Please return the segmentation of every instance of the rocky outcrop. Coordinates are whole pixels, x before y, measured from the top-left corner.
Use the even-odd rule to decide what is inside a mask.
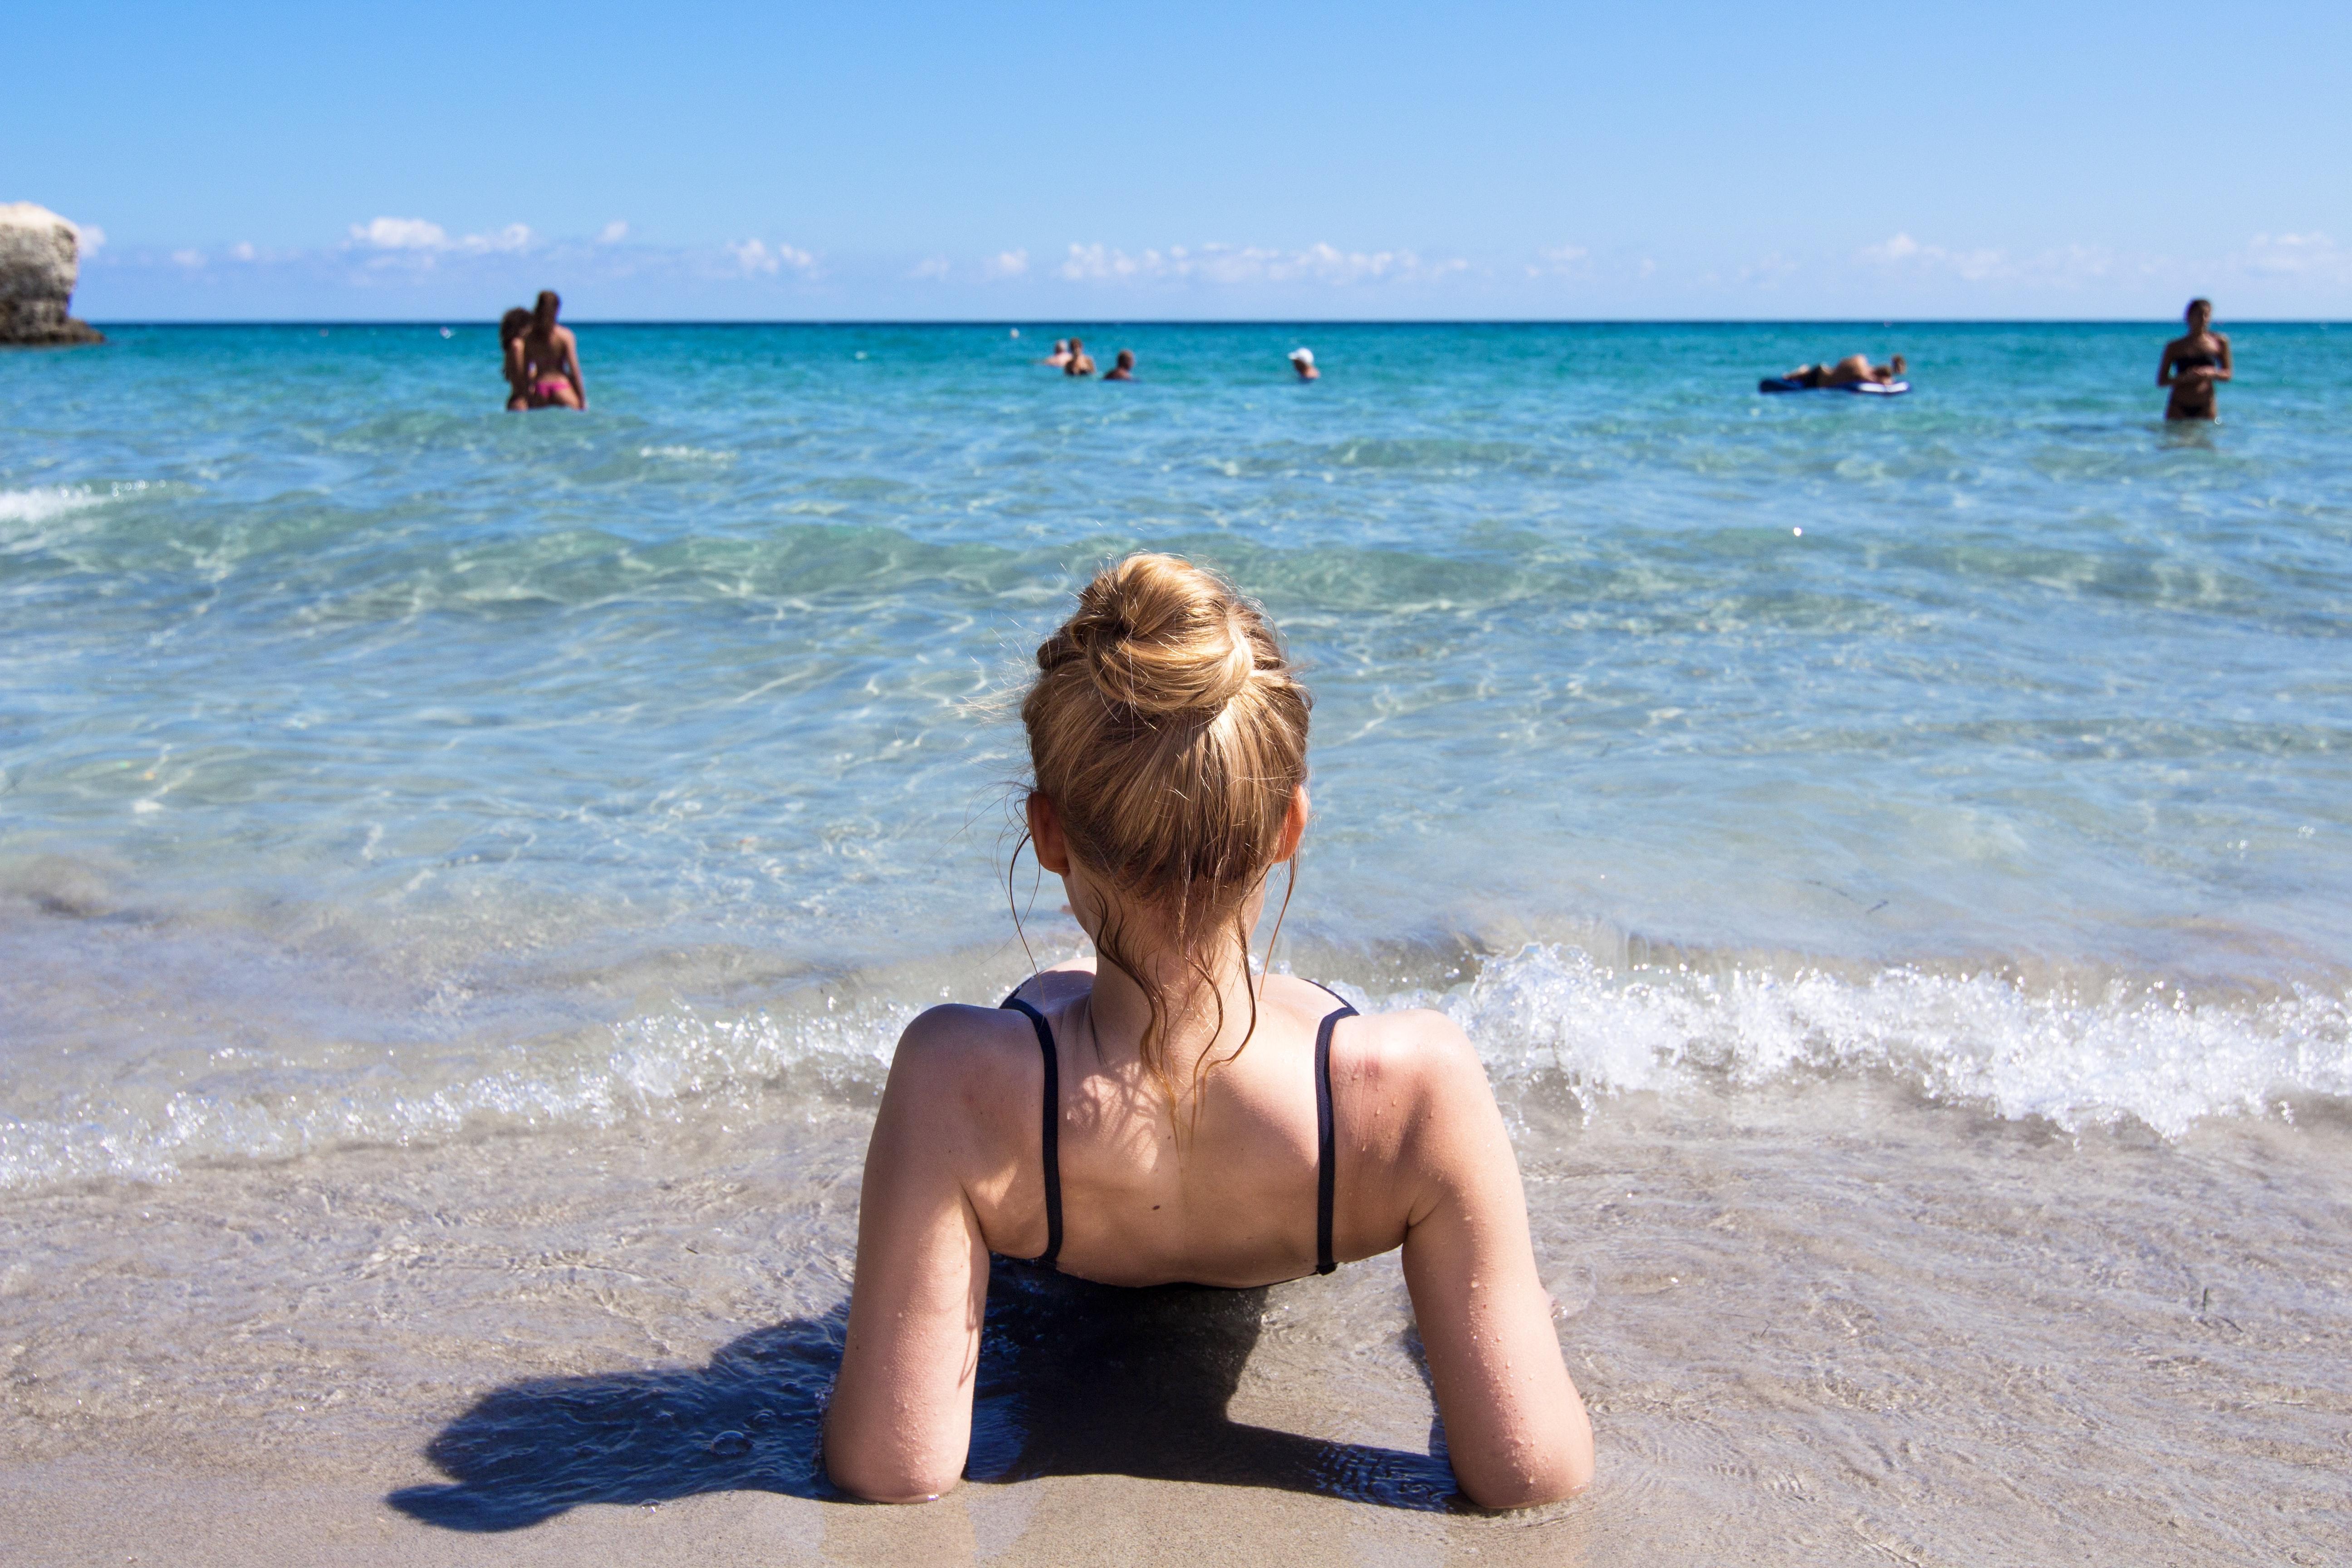
[[[68,315],[69,298],[78,278],[79,234],[74,225],[54,213],[30,203],[0,204],[0,344],[59,345],[104,342],[98,331]]]

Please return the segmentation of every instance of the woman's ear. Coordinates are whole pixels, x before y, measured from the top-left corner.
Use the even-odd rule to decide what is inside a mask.
[[[1041,791],[1033,790],[1026,799],[1026,816],[1032,844],[1041,867],[1051,875],[1066,876],[1070,871],[1070,861],[1066,843],[1055,807],[1049,797]]]
[[[1291,860],[1296,855],[1310,816],[1310,805],[1307,787],[1302,784],[1294,793],[1285,818],[1274,861],[1276,865]]]

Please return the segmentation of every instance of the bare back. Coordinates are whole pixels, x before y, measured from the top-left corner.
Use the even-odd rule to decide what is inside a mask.
[[[1344,1017],[1330,1031],[1330,1100],[1334,1127],[1332,1250],[1344,1261],[1401,1247],[1456,1473],[1475,1500],[1506,1508],[1565,1494],[1590,1475],[1590,1429],[1563,1363],[1532,1256],[1517,1166],[1481,1067],[1456,1027],[1435,1013]],[[901,1039],[868,1155],[849,1334],[825,1447],[835,1481],[866,1496],[900,1501],[942,1491],[961,1472],[990,1253],[1035,1258],[1049,1244],[1044,1148],[1046,1068],[1038,1031],[1020,1011],[946,1005],[921,1016]],[[1062,1270],[1106,1283],[1256,1286],[1312,1273],[1317,1266],[1319,1156],[1315,1039],[1337,999],[1301,980],[1271,978],[1248,1046],[1208,1075],[1181,1140],[1163,1096],[1130,1048],[1106,1047],[1090,1028],[1091,973],[1081,967],[1046,972],[1016,993],[1046,1020],[1055,1047]]]
[[[553,383],[568,387],[575,406],[585,406],[584,381],[579,364],[576,338],[570,329],[557,324],[542,334],[535,326],[520,340],[520,357],[527,368],[531,390],[542,396],[554,392]]]

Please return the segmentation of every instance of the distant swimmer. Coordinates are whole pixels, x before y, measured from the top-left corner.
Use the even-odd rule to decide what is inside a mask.
[[[1069,358],[1064,368],[1065,374],[1070,376],[1091,376],[1096,371],[1096,362],[1085,352],[1082,340],[1074,337],[1069,340]]]
[[[532,319],[530,310],[517,306],[506,311],[499,326],[503,374],[509,386],[509,396],[506,404],[507,411],[525,411],[530,407],[531,376],[521,345]]]
[[[1310,382],[1319,379],[1319,372],[1316,365],[1312,350],[1303,347],[1293,350],[1288,358],[1300,381]]]
[[[547,289],[539,294],[529,329],[520,343],[520,354],[529,375],[529,406],[532,408],[561,407],[584,411],[587,402],[575,337],[570,329],[556,324],[560,302],[558,294]]]
[[[1136,362],[1134,353],[1129,350],[1123,349],[1118,353],[1114,368],[1104,375],[1104,381],[1131,381],[1135,379],[1133,372]]]
[[[1890,384],[1905,377],[1906,357],[1897,353],[1887,365],[1872,366],[1866,355],[1855,353],[1833,363],[1806,364],[1792,370],[1780,379],[1805,387],[1835,387],[1866,383],[1880,384]]]
[[[1069,340],[1055,340],[1052,353],[1040,362],[1052,368],[1062,369],[1066,367],[1071,358]]]
[[[2184,311],[2188,333],[2166,344],[2160,363],[2157,384],[2171,389],[2165,417],[2168,420],[2217,420],[2216,384],[2233,380],[2232,353],[2227,337],[2210,330],[2212,309],[2210,300],[2193,300]]]

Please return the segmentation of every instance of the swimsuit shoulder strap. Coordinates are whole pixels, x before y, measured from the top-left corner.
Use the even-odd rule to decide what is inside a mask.
[[[1339,994],[1318,982],[1310,982],[1331,994],[1340,1005],[1322,1018],[1318,1026],[1315,1055],[1318,1148],[1317,1239],[1318,1256],[1317,1275],[1326,1275],[1337,1269],[1333,1237],[1336,1188],[1336,1136],[1330,1078],[1330,1049],[1334,1025],[1342,1018],[1359,1016],[1356,1009]]]
[[[1042,1052],[1044,1069],[1042,1154],[1048,1237],[1045,1249],[1034,1261],[1045,1268],[1055,1268],[1063,1237],[1063,1220],[1058,1166],[1058,1056],[1050,1025],[1041,1012],[1018,997],[1017,991],[1000,1005],[1002,1008],[1017,1009],[1030,1019]]]

